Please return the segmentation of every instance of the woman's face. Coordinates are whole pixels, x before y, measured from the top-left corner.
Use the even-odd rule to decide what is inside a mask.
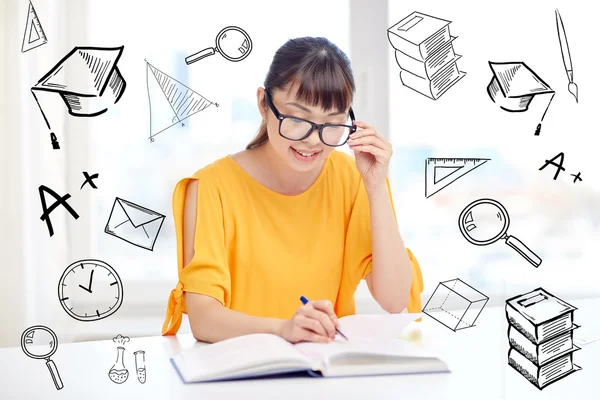
[[[279,134],[279,121],[264,98],[265,94],[264,89],[259,89],[259,102],[262,116],[266,119],[269,142],[277,155],[291,168],[299,172],[308,171],[322,167],[324,160],[335,148],[323,143],[320,139],[318,130],[313,130],[308,138],[299,141],[289,140]],[[281,114],[310,121],[319,124],[329,123],[336,124],[347,124],[348,110],[341,111],[336,109],[328,110],[308,105],[296,99],[296,88],[285,90],[274,90],[270,92],[273,105]],[[293,126],[294,120],[287,120],[283,128]],[[262,98],[260,92],[262,90]]]

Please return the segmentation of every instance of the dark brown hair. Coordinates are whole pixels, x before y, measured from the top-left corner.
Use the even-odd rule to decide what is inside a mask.
[[[327,39],[322,37],[304,37],[288,40],[275,54],[264,82],[264,87],[269,90],[280,89],[297,84],[296,98],[300,101],[312,106],[317,106],[327,110],[335,108],[341,111],[346,110],[352,103],[355,87],[350,61],[345,53]],[[250,149],[264,144],[268,139],[266,121],[263,121],[255,138],[247,145],[246,149]]]

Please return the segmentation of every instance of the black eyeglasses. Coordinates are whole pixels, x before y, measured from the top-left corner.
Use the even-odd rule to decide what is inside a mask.
[[[347,142],[349,135],[357,130],[356,125],[333,124],[327,123],[323,124],[319,124],[300,118],[281,114],[273,104],[269,90],[265,88],[265,94],[266,102],[276,117],[279,121],[279,134],[286,139],[294,141],[300,141],[309,137],[315,129],[319,131],[320,140],[327,146],[336,147],[344,145]],[[353,124],[355,120],[355,116],[351,107],[348,113]]]

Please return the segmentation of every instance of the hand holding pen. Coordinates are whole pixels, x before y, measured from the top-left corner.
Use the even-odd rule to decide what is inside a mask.
[[[344,339],[348,340],[348,338],[340,331],[339,326],[340,326],[339,321],[333,309],[331,302],[327,301],[325,301],[325,307],[326,305],[329,310],[328,309],[328,314],[334,323],[336,332],[341,335]],[[310,302],[305,296],[301,296],[300,299],[304,306],[305,305],[309,304]],[[332,338],[335,338],[335,334],[334,337]]]
[[[303,305],[299,307],[291,319],[284,321],[279,328],[277,334],[292,343],[303,342],[307,342],[328,343],[335,339],[336,332],[341,334],[345,339],[345,336],[339,332],[339,322],[332,305],[331,301],[327,300],[310,301],[303,296],[301,299]]]

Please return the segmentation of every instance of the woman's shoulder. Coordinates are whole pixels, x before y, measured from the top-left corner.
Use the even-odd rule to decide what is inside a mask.
[[[201,188],[206,191],[215,192],[221,191],[224,188],[228,187],[227,182],[231,182],[232,174],[234,173],[230,163],[230,155],[226,155],[207,164],[194,172],[193,174],[185,176],[179,178],[174,190],[176,194],[184,195],[189,186],[188,184],[194,183],[193,187],[198,190]]]
[[[192,175],[188,178],[212,181],[217,180],[222,177],[231,173],[231,155],[227,155],[213,161],[199,169]]]

